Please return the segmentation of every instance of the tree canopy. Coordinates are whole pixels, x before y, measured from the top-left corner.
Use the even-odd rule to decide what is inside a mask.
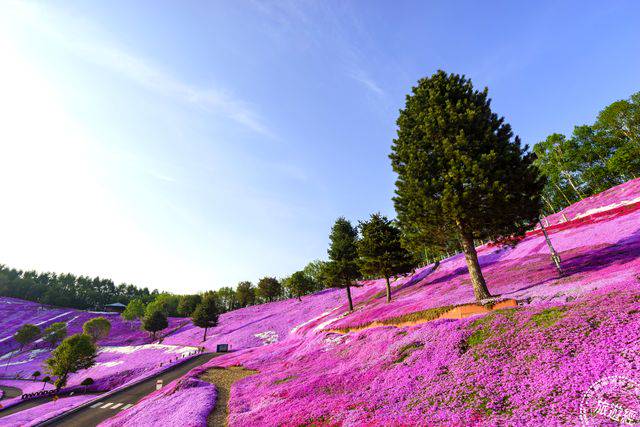
[[[271,302],[277,300],[282,294],[282,287],[280,282],[274,277],[264,277],[259,280],[257,287],[257,292],[260,297],[266,302]]]
[[[204,329],[203,341],[206,341],[207,331],[208,329],[217,325],[219,312],[219,303],[214,293],[210,293],[205,295],[200,304],[196,308],[192,316],[192,320],[195,326],[199,327]]]
[[[167,317],[163,311],[159,310],[156,310],[150,313],[146,313],[142,324],[142,328],[146,331],[152,333],[152,339],[155,340],[156,338],[156,333],[168,327],[168,322]]]
[[[296,298],[301,301],[302,297],[303,296],[313,292],[314,290],[314,281],[303,271],[301,270],[294,273],[289,277],[287,281],[287,285],[292,296]]]
[[[56,322],[47,327],[44,331],[43,340],[49,344],[52,347],[56,346],[60,342],[67,336],[67,326],[66,322]]]
[[[89,336],[85,334],[76,334],[64,339],[60,345],[52,351],[51,357],[45,362],[48,367],[49,373],[58,377],[55,383],[56,388],[59,389],[65,386],[70,373],[74,373],[82,369],[87,369],[94,365],[97,354],[97,349],[93,339]]]
[[[535,163],[547,180],[543,193],[545,211],[556,212],[581,199],[603,191],[611,187],[640,176],[640,92],[631,95],[629,99],[614,102],[601,111],[592,125],[581,125],[575,127],[571,136],[555,133],[535,145],[533,150],[537,156]]]
[[[102,317],[98,317],[90,319],[83,324],[83,333],[89,336],[96,342],[105,338],[109,335],[111,328],[111,324],[106,318]]]
[[[386,278],[386,297],[387,303],[391,301],[390,277],[400,273],[404,273],[410,270],[413,265],[410,253],[402,246],[400,230],[389,220],[381,214],[372,214],[368,221],[359,223],[361,238],[357,244],[360,270],[367,275],[376,275]]]
[[[463,76],[439,71],[430,77],[421,79],[406,99],[406,104],[397,121],[398,129],[390,156],[393,169],[397,174],[394,202],[398,223],[407,246],[415,252],[427,247],[445,250],[454,242],[464,251],[476,299],[481,300],[490,296],[477,259],[474,239],[491,239],[499,243],[512,243],[536,222],[541,206],[540,191],[545,184],[533,162],[535,158],[513,133],[509,124],[491,110],[487,89],[480,91],[474,89],[471,81]]]
[[[197,306],[201,302],[202,298],[200,295],[184,295],[180,297],[179,302],[177,309],[178,315],[185,317],[190,317]]]
[[[29,324],[24,324],[14,335],[14,339],[19,343],[20,347],[20,351],[27,345],[33,342],[40,336],[41,332],[37,325]]]
[[[349,311],[353,311],[353,304],[350,289],[356,279],[360,277],[360,272],[358,264],[358,255],[357,248],[358,234],[357,230],[348,220],[343,217],[339,217],[332,227],[329,238],[330,244],[328,251],[329,261],[325,264],[320,272],[322,278],[325,282],[326,286],[343,288],[346,289]]]
[[[145,303],[141,299],[137,298],[130,301],[127,305],[125,309],[121,314],[121,317],[125,320],[131,322],[137,320],[143,319],[145,312]]]
[[[34,271],[24,271],[10,268],[0,263],[0,296],[12,297],[51,305],[84,309],[99,309],[108,303],[118,302],[126,304],[133,298],[140,298],[146,301],[151,300],[158,292],[154,290],[150,292],[148,288],[139,288],[133,285],[124,283],[116,286],[112,280],[98,277],[92,278],[84,276],[78,276],[67,273],[63,274],[53,273],[41,273]]]
[[[256,304],[256,289],[250,281],[243,281],[238,284],[236,290],[236,296],[239,307],[245,307]]]

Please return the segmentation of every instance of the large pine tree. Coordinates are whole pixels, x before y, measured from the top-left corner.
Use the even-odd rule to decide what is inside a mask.
[[[482,300],[490,297],[478,260],[473,239],[491,239],[499,243],[512,242],[535,222],[541,207],[540,191],[545,183],[533,163],[534,157],[512,132],[511,127],[491,110],[487,87],[482,91],[474,90],[471,81],[462,76],[439,71],[430,77],[421,79],[406,100],[406,105],[397,119],[398,134],[392,145],[391,161],[394,170],[398,175],[394,200],[398,222],[410,244],[441,246],[455,238],[464,252],[476,299]]]

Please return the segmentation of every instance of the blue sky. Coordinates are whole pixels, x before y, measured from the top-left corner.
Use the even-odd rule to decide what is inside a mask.
[[[394,135],[396,115],[413,83],[439,69],[468,75],[477,87],[489,86],[495,112],[505,116],[525,142],[531,145],[553,132],[570,132],[574,125],[591,122],[604,105],[640,90],[640,2],[498,2],[348,1],[206,2],[117,1],[4,2],[0,5],[0,115],[5,119],[0,131],[1,180],[4,203],[0,218],[0,262],[17,267],[95,275],[176,292],[212,289],[268,275],[282,277],[325,255],[330,225],[340,214],[357,222],[376,210],[393,217],[392,195],[394,178],[387,155]]]

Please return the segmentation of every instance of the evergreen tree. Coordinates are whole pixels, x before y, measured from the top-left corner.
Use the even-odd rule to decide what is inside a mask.
[[[145,331],[152,333],[152,340],[156,340],[156,333],[168,327],[168,322],[167,317],[162,310],[157,310],[150,313],[145,313],[142,326]]]
[[[357,261],[358,257],[357,247],[358,235],[357,231],[348,220],[343,217],[339,217],[332,227],[329,238],[330,240],[330,245],[328,250],[329,262],[324,265],[320,273],[321,277],[325,280],[326,287],[337,287],[346,289],[349,310],[353,312],[353,303],[351,293],[351,287],[360,276],[360,272]]]
[[[482,91],[474,90],[471,81],[462,76],[439,71],[432,76],[421,80],[406,99],[406,106],[400,113],[398,120],[398,134],[392,145],[391,161],[394,170],[398,175],[394,200],[399,225],[410,242],[420,241],[437,247],[456,239],[464,252],[476,299],[481,300],[490,297],[478,260],[473,239],[492,239],[499,243],[513,243],[534,224],[541,207],[540,195],[544,182],[533,162],[536,156],[527,153],[527,146],[522,147],[518,137],[513,138],[511,127],[491,111],[487,88]]]
[[[214,294],[207,294],[199,305],[198,305],[193,313],[192,318],[193,324],[198,327],[204,328],[203,342],[206,341],[207,332],[208,328],[214,327],[218,324],[219,308],[218,301]]]
[[[111,328],[111,324],[106,318],[102,317],[97,317],[89,320],[83,324],[83,333],[91,337],[96,343],[100,340],[105,338],[109,335]]]
[[[45,342],[49,343],[52,348],[54,347],[67,336],[67,324],[64,322],[56,322],[47,327],[44,332],[43,339]]]
[[[276,278],[272,277],[264,277],[259,280],[257,287],[257,292],[264,302],[271,302],[277,300],[282,294],[282,287],[280,282]]]
[[[35,341],[39,337],[41,332],[39,328],[32,324],[24,324],[14,335],[14,339],[18,342],[20,346],[19,350],[21,351],[27,345]]]
[[[238,284],[236,290],[236,295],[239,307],[245,307],[253,305],[256,303],[256,289],[250,281],[243,281]]]
[[[389,219],[377,213],[372,215],[368,221],[360,223],[361,238],[357,244],[360,268],[363,274],[383,276],[386,281],[386,297],[387,303],[391,301],[390,277],[400,273],[405,273],[413,267],[412,258],[409,252],[401,245],[401,232]]]
[[[95,360],[97,356],[97,349],[93,339],[85,334],[76,334],[64,339],[60,345],[52,352],[52,356],[45,362],[48,367],[50,374],[57,376],[58,378],[55,382],[56,389],[60,389],[66,385],[69,373],[74,373],[82,369],[87,369],[95,364]]]

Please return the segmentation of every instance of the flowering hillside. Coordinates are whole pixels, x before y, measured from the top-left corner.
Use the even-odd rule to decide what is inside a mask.
[[[92,378],[95,382],[89,389],[98,391],[108,390],[159,370],[162,364],[181,358],[185,355],[195,351],[195,347],[160,344],[150,344],[151,340],[148,333],[140,330],[139,325],[123,322],[118,314],[88,312],[70,309],[53,308],[43,307],[36,303],[7,298],[0,298],[0,375],[0,385],[16,387],[26,394],[43,388],[51,388],[49,384],[33,383],[31,375],[38,370],[44,378],[46,368],[43,362],[50,356],[51,347],[40,339],[19,352],[18,345],[13,338],[13,334],[25,323],[33,323],[43,330],[53,322],[66,322],[69,335],[81,332],[83,323],[94,317],[105,316],[112,324],[109,336],[99,342],[99,349],[95,367],[70,375],[68,383],[69,387],[77,386],[86,378]],[[169,331],[178,327],[184,323],[185,319],[169,319]],[[20,399],[3,400],[3,406],[7,407]]]
[[[613,374],[639,380],[640,346],[640,180],[634,180],[581,202],[549,218],[549,237],[561,257],[565,276],[559,278],[549,257],[549,249],[539,229],[531,232],[515,248],[479,247],[479,257],[490,291],[501,299],[517,299],[519,307],[499,310],[483,316],[457,320],[446,319],[431,321],[441,308],[473,301],[473,294],[462,255],[445,260],[434,272],[431,265],[393,283],[393,302],[384,302],[382,280],[366,282],[354,292],[355,311],[348,314],[343,290],[329,290],[304,298],[252,307],[225,314],[204,345],[212,349],[216,343],[230,343],[239,351],[217,358],[145,400],[144,408],[126,410],[103,425],[157,425],[163,414],[171,416],[177,389],[205,387],[199,395],[210,389],[208,384],[194,381],[208,368],[240,365],[258,372],[233,384],[229,408],[230,425],[475,425],[578,425],[581,397],[598,380]],[[181,411],[194,414],[190,425],[204,425],[211,402],[183,399]],[[184,345],[201,339],[200,330],[188,325],[166,341]]]

